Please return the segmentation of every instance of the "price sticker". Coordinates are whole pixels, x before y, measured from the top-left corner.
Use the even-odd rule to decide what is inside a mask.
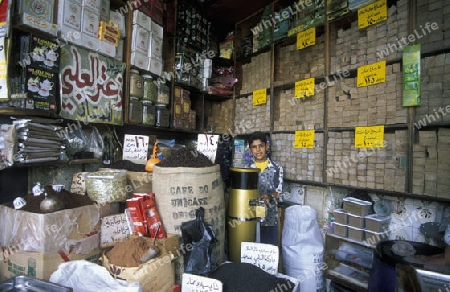
[[[303,31],[299,32],[297,35],[297,50],[303,49],[307,47],[315,45],[316,39],[316,33],[315,28],[310,28],[310,29]]]
[[[267,100],[267,92],[266,88],[258,90],[254,91],[253,92],[253,105],[255,106],[259,105],[266,104]]]
[[[361,87],[373,85],[380,83],[384,83],[386,80],[386,61],[382,61],[373,64],[362,66],[357,69],[357,87]]]
[[[387,11],[387,5],[386,0],[381,0],[374,3],[358,9],[358,27],[361,29],[378,23],[387,20],[388,16]]]
[[[314,94],[314,90],[315,78],[311,78],[307,79],[295,82],[295,92],[294,96],[297,98],[303,98],[309,96],[313,96]]]

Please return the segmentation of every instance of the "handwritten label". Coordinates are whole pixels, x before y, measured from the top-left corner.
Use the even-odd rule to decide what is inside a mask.
[[[125,213],[117,214],[109,216],[103,217],[101,223],[101,232],[100,245],[102,248],[112,246],[117,242],[121,242],[127,238],[129,234],[131,234]]]
[[[384,148],[384,125],[381,126],[358,127],[355,127],[355,148]]]
[[[202,276],[183,273],[182,278],[182,292],[208,292],[213,291],[222,292],[223,286],[222,282],[218,280]]]
[[[123,160],[129,160],[135,163],[142,164],[146,164],[147,161],[149,137],[141,135],[130,135],[126,134],[124,138],[123,156]]]
[[[315,130],[302,130],[300,131],[295,131],[294,144],[294,148],[314,148],[314,142]]]
[[[266,104],[267,100],[267,93],[266,88],[258,90],[254,91],[253,92],[253,105],[255,106],[259,105]]]
[[[279,251],[277,246],[269,244],[256,243],[252,242],[241,242],[241,263],[248,263],[252,264],[273,275],[277,275],[278,271]]]
[[[297,50],[303,49],[307,47],[315,45],[316,37],[316,32],[315,28],[310,28],[310,29],[303,31],[299,32],[297,35]]]
[[[362,66],[357,69],[357,87],[361,87],[373,85],[380,83],[386,82],[386,61],[382,61],[373,64]]]
[[[219,139],[219,135],[200,134],[198,135],[197,146],[197,151],[203,154],[209,158],[213,163],[215,162],[218,143]]]
[[[380,22],[387,20],[388,16],[387,11],[387,5],[386,0],[381,0],[366,6],[362,8],[358,9],[358,27],[361,29]]]
[[[298,98],[303,98],[309,96],[313,96],[315,92],[314,83],[315,85],[315,78],[309,78],[307,79],[295,82],[295,97]]]

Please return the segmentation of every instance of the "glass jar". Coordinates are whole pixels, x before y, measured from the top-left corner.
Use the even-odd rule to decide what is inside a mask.
[[[143,101],[143,124],[145,125],[154,126],[155,124],[156,114],[156,110],[155,106],[152,105],[151,102],[145,101]]]
[[[155,125],[159,127],[163,127],[168,128],[169,126],[169,115],[170,117],[169,110],[164,106],[156,106],[156,114]]]
[[[143,121],[143,107],[142,103],[138,97],[132,96],[130,97],[129,106],[129,122],[132,123],[136,123],[141,124]]]
[[[130,72],[130,96],[132,96],[138,98],[142,98],[144,93],[144,81],[143,77],[139,75],[139,71],[136,69],[131,69]]]
[[[143,96],[143,100],[145,101],[149,101],[153,103],[156,103],[158,91],[158,87],[154,81],[151,75],[145,74],[143,75],[142,76],[144,81]]]
[[[165,84],[164,83],[160,83],[158,87],[158,93],[156,103],[156,105],[162,105],[166,106],[170,104],[170,91],[169,87]]]

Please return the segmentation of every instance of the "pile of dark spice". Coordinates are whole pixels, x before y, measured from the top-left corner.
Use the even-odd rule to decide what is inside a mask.
[[[222,281],[223,287],[223,292],[246,291],[246,292],[285,291],[294,291],[295,284],[287,279],[279,278],[264,271],[253,264],[245,263],[227,263],[220,266],[207,277]]]
[[[54,192],[51,187],[48,185],[44,187],[44,188],[48,195],[53,195],[57,197],[62,201],[64,205],[64,209],[72,209],[88,205],[92,205],[96,202],[93,201],[87,196],[82,195],[63,190],[59,193]],[[38,196],[34,196],[34,194],[28,194],[22,198],[24,198],[27,204],[19,210],[21,210],[33,213],[42,213],[40,209],[40,204],[45,198],[44,193]],[[11,208],[15,208],[12,202],[4,204]]]
[[[177,150],[157,164],[157,166],[162,167],[190,167],[195,168],[208,167],[214,165],[208,157],[194,149],[186,148],[182,148]]]
[[[122,169],[130,171],[140,172],[144,172],[145,170],[145,165],[141,164],[134,163],[128,160],[118,160],[110,165],[109,167],[115,169]]]

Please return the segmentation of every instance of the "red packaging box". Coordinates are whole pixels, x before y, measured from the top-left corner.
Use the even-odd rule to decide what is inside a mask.
[[[126,202],[127,206],[129,210],[132,223],[134,227],[134,234],[138,236],[148,236],[146,221],[143,216],[142,204],[143,198],[141,197],[133,197],[135,198],[127,199]]]

